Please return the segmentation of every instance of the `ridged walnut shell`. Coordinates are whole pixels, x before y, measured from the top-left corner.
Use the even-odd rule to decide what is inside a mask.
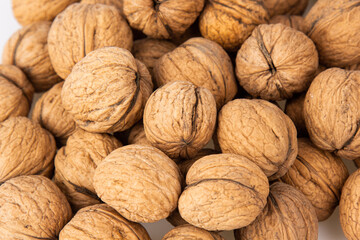
[[[151,144],[147,139],[145,133],[144,126],[142,121],[140,121],[130,129],[127,143],[130,144],[151,145]]]
[[[296,134],[296,129],[290,118],[283,113],[276,105],[263,100],[257,100],[237,99],[224,106],[220,112],[218,118],[218,125],[217,136],[222,152],[238,154],[246,157],[256,163],[264,172],[269,178],[269,180],[274,180],[284,175],[295,161],[298,150]]]
[[[187,186],[180,196],[178,205],[179,211],[184,220],[197,227],[203,228],[210,231],[227,230],[231,230],[246,226],[255,220],[256,217],[260,214],[266,203],[266,199],[269,193],[269,183],[263,171],[255,164],[247,158],[233,154],[216,154],[203,157],[194,163],[187,174],[186,179]]]
[[[306,8],[308,4],[309,0],[264,0],[264,5],[268,10],[270,16],[283,15],[302,15]]]
[[[298,94],[294,96],[286,101],[285,110],[286,115],[288,115],[295,125],[297,130],[297,135],[300,137],[308,136],[303,112],[306,93],[305,91],[304,93]]]
[[[136,222],[154,222],[166,218],[176,208],[181,189],[181,178],[179,170],[176,164],[161,151],[153,147],[145,145],[127,145],[116,150],[106,157],[98,166],[95,172],[94,179],[94,186],[99,198],[112,207],[128,220]]]
[[[123,0],[82,0],[81,3],[84,4],[102,4],[115,6],[120,12],[122,16],[124,16],[123,11]]]
[[[142,118],[143,109],[148,98],[152,92],[153,86],[150,75],[144,64],[134,58],[128,50],[115,47],[106,47],[94,51],[90,53],[78,63],[74,67],[64,84],[61,95],[63,107],[70,113],[79,127],[87,131],[101,133],[123,131],[129,128]]]
[[[119,47],[131,50],[133,42],[133,37],[132,32],[126,21],[121,15],[117,8],[113,6],[100,4],[80,4],[76,3],[71,5],[67,9],[57,16],[52,25],[49,33],[48,42],[49,53],[52,64],[55,70],[60,77],[64,79],[69,75],[74,65],[91,52],[96,49],[109,46]]]
[[[244,43],[238,52],[236,59],[236,75],[239,82],[242,87],[255,98],[259,97],[263,99],[276,101],[291,98],[294,93],[299,93],[305,91],[309,86],[314,77],[318,67],[318,54],[314,43],[305,34],[290,27],[280,24],[264,25],[257,26],[249,38]]]
[[[267,239],[290,240],[318,240],[318,222],[315,210],[307,198],[299,191],[293,187],[284,183],[277,182],[271,185],[267,204],[262,212],[253,223],[246,227],[235,231],[235,240],[260,240]]]
[[[64,225],[71,219],[72,215],[70,206],[60,189],[48,178],[41,176],[20,176],[9,180],[0,186],[0,217],[1,221],[0,228],[0,239],[12,240],[16,240],[20,239],[24,240],[43,239],[56,239]]]
[[[276,24],[280,23],[286,26],[293,28],[306,34],[308,33],[310,26],[308,26],[308,24],[302,16],[292,15],[277,15],[270,19],[269,23],[272,24]]]
[[[209,232],[203,229],[195,227],[191,225],[183,225],[172,229],[172,230],[167,233],[166,234],[162,239],[163,240],[187,240],[191,239],[202,240],[224,240],[224,238],[218,234],[214,232]]]

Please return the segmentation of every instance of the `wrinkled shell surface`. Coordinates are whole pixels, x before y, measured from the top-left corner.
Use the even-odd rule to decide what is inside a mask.
[[[309,0],[264,0],[264,4],[267,9],[268,9],[270,16],[281,15],[301,15],[307,7]]]
[[[121,14],[122,15],[124,16],[123,11],[123,0],[82,0],[81,3],[86,4],[100,4],[111,5],[117,7]]]
[[[140,122],[133,126],[130,131],[129,133],[128,140],[128,144],[134,144],[147,145],[151,145],[151,144],[147,139],[146,137],[144,128],[143,123],[141,120]]]
[[[189,223],[185,221],[181,216],[177,207],[166,219],[172,226],[176,227],[182,225],[188,224]]]
[[[270,19],[269,23],[272,24],[276,24],[280,23],[286,26],[288,26],[304,33],[307,34],[309,30],[310,26],[308,26],[308,24],[302,16],[292,15],[277,15]]]
[[[304,104],[306,93],[302,93],[302,94],[294,96],[294,97],[288,100],[287,101],[285,107],[285,112],[290,118],[292,120],[296,127],[298,136],[306,136],[308,135],[305,122],[304,116],[303,114]]]
[[[175,228],[168,232],[162,239],[163,240],[187,240],[191,239],[202,240],[224,240],[224,238],[218,234],[214,232],[209,232],[203,229],[199,228],[189,225],[184,225]]]

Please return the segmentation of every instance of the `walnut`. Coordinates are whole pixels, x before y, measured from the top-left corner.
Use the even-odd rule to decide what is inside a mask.
[[[268,181],[265,175],[259,167],[247,158],[233,154],[216,154],[203,157],[194,163],[187,174],[186,179],[187,186],[180,196],[178,205],[179,211],[184,220],[197,227],[200,227],[210,231],[229,230],[246,226],[252,222],[260,214],[266,203],[266,198],[269,192],[269,186]]]
[[[296,130],[294,125],[288,116],[283,113],[276,105],[263,100],[256,100],[238,99],[230,102],[221,109],[218,118],[218,128],[217,133],[218,139],[222,152],[238,154],[244,156],[253,161],[259,166],[269,178],[269,180],[274,180],[282,176],[287,172],[289,168],[294,162],[298,151],[296,134]]]
[[[181,45],[174,50],[162,56],[157,62],[154,70],[155,74],[155,79],[158,86],[161,86],[172,81],[183,80],[189,81],[199,87],[205,87],[211,91],[215,98],[218,110],[224,105],[224,104],[233,99],[237,91],[237,87],[232,64],[230,59],[226,52],[216,43],[203,38],[192,38]]]
[[[357,168],[360,168],[360,158],[356,158],[358,159],[354,159],[354,163]]]
[[[309,0],[264,0],[264,6],[268,9],[270,16],[283,15],[283,14],[290,15],[302,15],[306,8],[308,4]]]
[[[163,240],[186,240],[190,239],[205,240],[224,240],[224,238],[218,234],[214,232],[209,232],[203,229],[192,226],[188,224],[189,225],[183,225],[175,228],[168,232],[162,239]]]
[[[132,32],[126,21],[121,15],[119,11],[113,6],[100,4],[80,4],[76,3],[71,5],[63,12],[57,16],[52,25],[49,33],[48,44],[50,58],[54,68],[58,75],[64,79],[69,75],[74,65],[91,52],[96,49],[108,46],[120,47],[131,51],[133,38]]]
[[[132,28],[140,30],[148,36],[153,38],[168,39],[181,35],[193,24],[203,8],[205,0],[191,0],[193,1],[184,0],[123,0],[123,10]]]
[[[94,185],[96,192],[101,199],[112,207],[128,220],[138,222],[154,222],[167,217],[176,208],[181,189],[180,181],[181,179],[179,170],[176,164],[161,151],[153,147],[146,145],[129,145],[115,150],[106,157],[98,166],[95,172],[94,179]]]
[[[295,239],[318,240],[318,221],[316,215],[315,210],[309,201],[302,193],[293,187],[283,183],[277,182],[271,185],[267,203],[262,212],[253,223],[244,228],[236,230],[234,234],[236,240],[251,240],[274,239]]]
[[[15,66],[9,65],[4,65],[0,64],[0,106],[1,104],[0,113],[0,122],[1,122],[11,117],[22,116],[27,116],[29,112],[31,105],[34,91],[33,87],[24,74],[20,69]]]
[[[350,66],[348,66],[344,69],[351,70],[360,70],[360,63],[356,64],[354,64]]]
[[[243,0],[231,1],[231,3],[226,0],[209,0],[206,5],[203,12],[200,17],[199,24],[202,36],[218,43],[227,50],[232,51],[236,51],[241,45],[250,35],[253,30],[256,26],[267,22],[269,18],[268,12],[263,3],[263,1],[253,0]]]
[[[360,71],[352,71],[335,68],[331,68],[319,74],[313,81],[305,97],[304,110],[305,123],[311,140],[318,147],[324,150],[334,152],[340,157],[353,160],[354,159],[360,157],[359,116],[359,108],[360,96],[356,90],[360,83]]]
[[[141,121],[139,122],[131,128],[129,134],[127,143],[130,144],[151,145],[151,143],[147,140],[144,129],[143,122]]]
[[[74,66],[73,70],[64,83],[61,95],[63,106],[73,117],[78,126],[87,131],[100,133],[120,131],[123,131],[129,128],[142,118],[143,109],[147,100],[151,93],[153,86],[150,75],[144,64],[134,58],[128,50],[115,47],[106,47],[91,52],[87,56]]]
[[[276,24],[280,23],[287,26],[291,27],[306,34],[308,33],[310,27],[302,16],[292,15],[277,15],[270,19],[269,23],[272,24]]]
[[[3,122],[0,123],[0,173],[0,183],[17,176],[24,175],[43,175],[49,177],[51,176],[53,169],[53,159],[56,149],[55,141],[52,135],[38,124],[25,117],[12,117]]]
[[[293,94],[305,91],[309,86],[314,77],[318,67],[318,55],[314,43],[303,33],[294,29],[281,24],[272,24],[268,25],[261,25],[256,28],[248,39],[244,43],[238,53],[236,59],[236,75],[242,87],[255,98],[260,97],[267,100],[281,100],[291,98]]]
[[[113,209],[105,204],[100,204],[91,206],[81,209],[61,231],[60,233],[59,240],[98,239],[116,239],[139,240],[150,240],[150,238],[144,227],[139,224],[128,221]]]
[[[155,91],[150,97],[145,107],[143,119],[146,137],[151,144],[164,152],[170,157],[174,159],[181,158],[191,158],[210,141],[215,127],[216,117],[216,104],[213,96],[210,91],[202,87],[197,87],[191,83],[186,81],[175,81],[167,84]]]
[[[303,111],[306,92],[302,93],[294,96],[290,99],[286,101],[285,109],[285,113],[288,115],[295,125],[296,127],[298,136],[301,137],[308,136],[307,130],[306,128],[304,116]]]
[[[110,5],[114,6],[120,11],[121,15],[125,17],[123,13],[123,0],[81,0],[81,3],[84,4],[101,4]]]
[[[38,239],[56,239],[60,231],[63,227],[72,217],[71,209],[68,202],[63,194],[50,179],[42,176],[21,176],[10,179],[0,186],[0,217],[1,221],[0,228],[0,239],[14,240],[21,239],[27,240]]]
[[[13,34],[4,47],[2,59],[4,64],[9,64],[17,66],[25,73],[37,92],[45,91],[50,88],[55,84],[61,81],[61,79],[55,72],[50,60],[47,40],[51,22],[39,22],[22,28]]]
[[[187,224],[189,223],[185,221],[181,216],[177,207],[166,219],[169,223],[175,227]]]

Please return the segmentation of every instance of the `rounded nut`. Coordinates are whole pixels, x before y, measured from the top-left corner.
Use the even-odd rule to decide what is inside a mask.
[[[162,239],[163,240],[186,240],[190,239],[207,240],[224,240],[224,238],[218,234],[214,232],[209,232],[203,229],[192,226],[188,224],[186,225],[179,226],[175,228],[174,228],[165,235]]]
[[[292,120],[296,127],[298,136],[308,136],[303,112],[306,93],[305,91],[304,93],[296,95],[292,98],[287,100],[286,103],[285,108],[285,112],[290,118]]]
[[[308,4],[309,0],[264,0],[264,6],[268,9],[270,16],[283,15],[302,15],[305,10]]]
[[[147,139],[146,137],[144,128],[143,123],[144,122],[140,121],[130,129],[127,143],[130,145],[131,144],[150,145],[151,147],[151,144]]]
[[[181,216],[177,207],[166,219],[171,225],[175,227],[187,224],[189,223],[185,221]]]
[[[81,0],[81,3],[84,4],[102,4],[115,6],[120,12],[122,16],[124,16],[123,11],[123,0]]]
[[[308,26],[308,24],[302,16],[292,15],[277,15],[270,19],[269,23],[272,24],[276,24],[280,23],[286,26],[293,28],[306,34],[308,33],[310,26]]]

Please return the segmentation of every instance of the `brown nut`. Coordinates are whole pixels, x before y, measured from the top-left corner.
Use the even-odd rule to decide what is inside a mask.
[[[179,211],[184,220],[195,226],[211,231],[226,230],[232,230],[236,228],[240,228],[249,225],[260,214],[266,203],[266,199],[269,192],[269,183],[264,173],[255,163],[244,157],[233,154],[216,154],[203,157],[194,163],[187,174],[186,179],[187,186],[180,196],[178,205]]]
[[[192,38],[181,45],[174,50],[164,55],[157,61],[154,72],[155,72],[155,79],[158,86],[161,86],[172,81],[189,81],[199,87],[204,87],[211,91],[215,98],[218,110],[224,105],[224,104],[233,99],[237,92],[237,87],[232,64],[230,59],[226,52],[216,43],[203,38]]]
[[[171,225],[175,227],[187,224],[189,223],[185,221],[181,216],[177,207],[166,219]]]
[[[285,113],[288,115],[295,125],[297,130],[297,134],[299,138],[300,137],[308,136],[304,117],[303,113],[305,97],[307,92],[303,92],[305,93],[298,94],[294,96],[286,101],[285,109]]]
[[[120,12],[122,16],[124,16],[123,11],[123,0],[81,0],[81,3],[84,4],[102,4],[115,6]]]
[[[39,92],[47,90],[57,83],[61,81],[61,79],[56,73],[51,63],[48,48],[48,42],[47,42],[49,30],[50,30],[51,22],[39,22],[22,28],[13,34],[4,47],[2,59],[4,64],[14,65],[20,68],[26,75],[35,88],[35,91]]]
[[[255,221],[248,226],[244,228],[236,230],[234,235],[236,240],[257,240],[270,239],[293,240],[318,240],[318,221],[316,215],[315,210],[309,201],[302,193],[293,187],[283,183],[277,182],[271,185],[267,204],[262,212]]]
[[[125,19],[121,16],[119,11],[114,6],[99,4],[80,4],[76,3],[68,7],[65,11],[58,15],[54,21],[49,32],[48,43],[49,53],[52,64],[58,75],[64,79],[69,75],[74,65],[91,52],[96,49],[109,46],[120,47],[131,51],[133,38],[132,32]]]
[[[71,219],[72,215],[71,208],[64,195],[50,179],[42,176],[20,176],[7,181],[0,186],[0,217],[1,221],[0,228],[0,239],[13,240],[22,239],[26,240],[39,239],[56,239],[64,225]]]
[[[356,64],[354,64],[350,66],[348,66],[344,69],[351,70],[360,70],[360,63]]]
[[[181,189],[180,182],[181,178],[179,170],[176,164],[161,151],[153,147],[146,145],[128,145],[114,151],[109,155],[98,166],[95,172],[94,179],[94,186],[99,198],[112,207],[128,220],[138,222],[154,222],[167,217],[176,208]]]
[[[302,15],[306,8],[308,4],[309,0],[264,0],[264,5],[268,10],[270,16],[283,15]]]
[[[360,158],[355,159],[353,160],[356,167],[359,168],[360,168]]]
[[[107,48],[98,49],[88,54],[87,56],[74,66],[73,70],[64,83],[61,95],[63,106],[73,117],[78,126],[87,131],[101,133],[123,131],[129,128],[142,118],[143,109],[148,98],[152,92],[153,86],[150,75],[144,64],[134,58],[128,50],[115,47],[105,47]]]
[[[234,153],[244,156],[253,161],[260,167],[269,178],[269,180],[274,180],[284,175],[295,160],[298,151],[296,134],[296,130],[294,125],[288,116],[287,116],[275,105],[263,100],[256,100],[238,99],[230,102],[223,107],[218,116],[218,128],[217,133],[218,139],[222,152],[227,153]]]
[[[276,101],[291,98],[293,94],[305,91],[309,86],[314,77],[318,67],[318,55],[314,43],[303,33],[294,29],[281,24],[271,24],[269,25],[261,25],[256,28],[248,39],[244,43],[238,53],[236,59],[236,75],[239,82],[242,87],[255,98],[259,97],[263,99]]]
[[[143,123],[144,122],[140,121],[130,129],[130,130],[127,143],[130,145],[131,144],[150,145],[151,147],[151,144],[147,139],[146,137],[144,128]]]
[[[97,205],[91,206],[84,208],[77,212],[75,216],[71,220],[60,232],[59,240],[80,240],[91,239],[104,240],[108,239],[145,240],[150,240],[150,238],[144,227],[137,223],[130,222],[124,218],[112,208],[105,204],[99,204]]]
[[[216,119],[216,104],[213,96],[210,91],[202,87],[197,87],[191,83],[186,81],[175,81],[167,84],[155,91],[150,97],[145,107],[143,119],[146,137],[151,144],[166,153],[169,157],[174,159],[181,158],[191,158],[210,141],[215,127]]]
[[[52,135],[38,124],[25,117],[14,117],[0,123],[0,183],[17,176],[24,175],[42,175],[50,177],[54,168],[53,159],[56,149],[55,141]]]
[[[205,0],[154,0],[123,0],[123,10],[132,28],[139,30],[148,36],[153,38],[168,39],[181,35],[193,24],[203,8]]]
[[[1,104],[0,113],[0,122],[4,121],[10,117],[23,116],[27,116],[29,112],[31,105],[34,91],[33,87],[25,75],[20,69],[15,66],[9,65],[4,65],[0,64],[0,106]]]
[[[163,240],[187,240],[191,239],[202,240],[224,240],[224,238],[218,234],[214,232],[209,232],[203,229],[199,228],[193,226],[188,224],[189,225],[184,225],[174,228],[165,235],[162,239]]]
[[[272,24],[276,24],[280,23],[286,26],[288,26],[304,33],[305,34],[307,34],[309,30],[310,26],[308,26],[308,24],[302,16],[292,15],[277,15],[270,19],[269,23]]]

